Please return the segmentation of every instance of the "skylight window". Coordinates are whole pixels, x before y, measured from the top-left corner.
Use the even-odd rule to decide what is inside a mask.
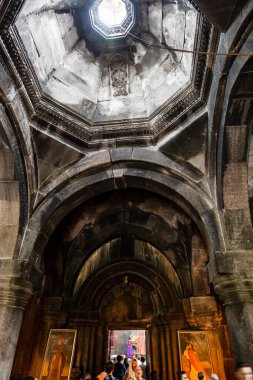
[[[90,16],[92,25],[95,30],[100,33],[103,37],[108,38],[116,38],[125,37],[129,32],[133,26],[135,21],[134,8],[133,4],[128,0],[96,0],[93,5],[90,9]]]
[[[104,24],[109,27],[113,27],[121,25],[124,20],[125,20],[127,16],[127,12],[126,5],[123,1],[119,0],[103,0],[98,7],[98,16],[100,21]]]

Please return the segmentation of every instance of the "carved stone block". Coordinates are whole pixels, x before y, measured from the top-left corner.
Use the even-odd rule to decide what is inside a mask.
[[[223,190],[224,208],[227,209],[244,209],[248,208],[248,185],[247,167],[246,163],[233,163],[225,166],[224,177],[223,182],[224,186]]]
[[[110,64],[110,71],[111,85],[112,95],[115,96],[123,96],[128,94],[128,64],[126,59],[123,55],[117,54],[112,57]]]

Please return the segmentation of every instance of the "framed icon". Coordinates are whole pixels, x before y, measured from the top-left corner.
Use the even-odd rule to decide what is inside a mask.
[[[198,379],[198,373],[202,371],[205,375],[205,380],[210,380],[210,376],[212,372],[212,365],[209,345],[207,333],[206,331],[190,331],[187,330],[183,331],[178,331],[178,340],[180,357],[181,369],[186,372],[187,375],[190,380],[194,380]]]
[[[49,335],[48,339],[45,353],[41,372],[39,380],[69,380],[71,372],[73,358],[76,339],[77,330],[65,329],[51,329]]]

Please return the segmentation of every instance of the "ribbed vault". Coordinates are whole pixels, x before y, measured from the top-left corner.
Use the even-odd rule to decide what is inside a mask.
[[[179,298],[188,297],[197,292],[209,293],[207,274],[204,269],[208,258],[199,249],[195,252],[192,248],[196,243],[195,235],[200,236],[197,227],[188,215],[172,202],[149,192],[133,190],[119,190],[96,197],[73,210],[59,225],[50,239],[45,251],[45,271],[47,275],[44,292],[44,296],[64,296],[74,310],[82,309],[91,312],[98,311],[104,295],[112,287],[123,282],[124,276],[130,276],[133,283],[140,281],[146,290],[150,286],[154,286],[154,278],[157,278],[158,287],[162,290],[160,296],[163,308],[168,300],[167,309],[179,307]],[[202,272],[202,280],[192,270],[192,265]]]

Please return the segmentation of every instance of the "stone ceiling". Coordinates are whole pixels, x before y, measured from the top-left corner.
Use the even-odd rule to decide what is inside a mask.
[[[33,0],[26,2],[16,24],[18,30],[43,91],[57,101],[73,110],[93,123],[138,118],[149,117],[161,107],[166,105],[180,91],[185,90],[190,83],[193,69],[193,54],[171,53],[169,49],[162,49],[146,46],[141,42],[131,42],[134,49],[133,58],[129,57],[128,51],[106,53],[96,56],[87,46],[87,40],[79,37],[72,10],[61,1],[54,1],[52,7],[43,5],[43,0],[36,4]],[[140,4],[141,20],[141,31],[139,36],[151,44],[161,44],[165,47],[174,47],[192,50],[194,46],[198,23],[197,11],[184,1],[168,1],[164,3],[157,1],[150,3],[145,1]]]
[[[135,4],[137,24],[132,30],[135,37],[130,35],[118,44],[108,43],[87,25],[87,14],[94,1],[74,0],[27,0],[17,14],[10,33],[11,37],[6,44],[9,51],[12,55],[15,68],[19,73],[26,90],[24,97],[33,119],[37,121],[39,129],[66,141],[73,146],[101,146],[101,143],[110,144],[116,139],[118,144],[126,145],[125,141],[134,138],[136,143],[147,144],[153,143],[188,117],[199,108],[205,106],[207,82],[210,74],[211,61],[204,56],[175,52],[170,48],[207,50],[212,45],[213,35],[211,26],[192,4],[189,0],[142,1]]]

